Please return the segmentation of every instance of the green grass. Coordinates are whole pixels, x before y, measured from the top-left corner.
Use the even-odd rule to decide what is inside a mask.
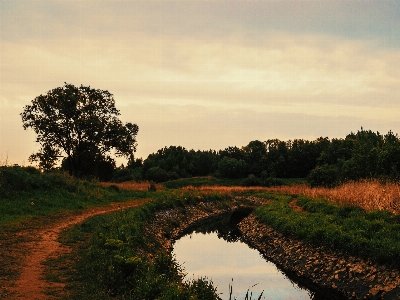
[[[396,216],[389,212],[383,211],[367,212],[358,207],[340,206],[335,205],[323,200],[314,200],[304,197],[299,197],[297,204],[309,213],[298,212],[289,207],[288,203],[292,200],[292,196],[280,195],[274,195],[275,201],[262,207],[258,208],[255,212],[262,221],[270,225],[276,229],[286,234],[316,245],[321,245],[333,249],[338,249],[353,255],[377,261],[381,263],[400,266],[400,216]]]
[[[79,210],[87,207],[102,205],[113,202],[152,197],[158,199],[141,207],[109,215],[97,216],[68,230],[61,239],[64,243],[72,245],[81,244],[79,255],[72,260],[78,262],[77,271],[72,280],[79,283],[72,288],[73,299],[109,299],[113,298],[136,299],[218,299],[211,282],[199,280],[188,283],[182,283],[183,276],[181,267],[168,255],[160,251],[161,247],[153,237],[143,235],[143,225],[158,209],[181,208],[183,213],[185,206],[202,202],[212,202],[223,208],[231,196],[214,193],[203,194],[199,192],[179,190],[183,186],[221,185],[230,186],[240,185],[241,179],[234,180],[205,177],[175,180],[164,184],[168,189],[156,192],[136,191],[125,191],[114,187],[104,188],[93,182],[79,180],[60,173],[43,174],[34,168],[12,167],[2,166],[0,170],[0,224],[4,230],[17,223],[38,216],[49,215],[68,210]],[[338,206],[323,200],[313,200],[300,195],[297,202],[307,213],[296,212],[288,204],[298,195],[284,195],[261,192],[247,191],[239,194],[275,200],[255,210],[260,219],[283,233],[313,244],[341,250],[349,254],[400,267],[400,217],[386,211],[367,212],[358,207]],[[283,180],[285,184],[300,183],[300,179]]]
[[[188,186],[192,186],[197,187],[209,185],[210,186],[242,186],[244,179],[243,178],[239,179],[220,178],[214,177],[194,177],[192,178],[184,178],[163,183],[166,188],[173,189],[177,189]],[[304,178],[279,178],[280,181],[282,181],[283,185],[287,185],[302,184],[306,182]]]
[[[37,216],[49,215],[63,211],[84,209],[90,206],[98,206],[113,202],[125,201],[129,199],[137,199],[146,197],[146,192],[137,192],[118,190],[111,188],[104,188],[94,183],[87,181],[79,180],[64,174],[58,173],[43,174],[33,167],[10,167],[2,166],[0,169],[0,225],[11,225],[31,218]]]
[[[241,185],[241,183],[243,179],[231,179],[211,177],[194,177],[192,178],[183,178],[175,180],[170,181],[163,183],[166,188],[173,189],[177,189],[188,186],[192,186],[197,187],[209,185],[212,186],[216,185],[219,186],[230,186]]]
[[[147,220],[158,210],[173,207],[178,208],[191,204],[210,201],[216,203],[222,203],[228,197],[215,194],[205,196],[195,193],[171,191],[156,194],[158,199],[141,207],[130,209],[110,215],[105,215],[94,217],[64,233],[62,239],[66,243],[70,243],[86,241],[80,252],[74,282],[81,282],[73,289],[71,299],[110,299],[114,297],[120,299],[219,299],[216,291],[211,282],[204,280],[198,280],[188,283],[182,282],[184,274],[181,268],[170,255],[162,251],[161,246],[154,237],[142,234]]]

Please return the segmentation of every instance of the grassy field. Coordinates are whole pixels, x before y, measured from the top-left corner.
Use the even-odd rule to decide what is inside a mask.
[[[73,299],[110,299],[114,297],[128,299],[217,299],[217,294],[209,281],[198,280],[188,284],[182,282],[183,270],[171,257],[160,252],[160,246],[152,237],[143,235],[142,230],[146,220],[159,210],[178,207],[182,209],[187,205],[202,202],[224,202],[236,195],[261,197],[272,201],[254,211],[260,219],[281,232],[319,246],[323,246],[390,265],[400,266],[400,216],[396,206],[399,196],[399,184],[382,184],[375,181],[351,183],[331,189],[309,188],[303,184],[294,184],[302,181],[286,182],[290,185],[272,188],[236,186],[237,182],[206,177],[179,180],[156,186],[156,192],[148,192],[149,183],[134,183],[108,184],[78,180],[63,174],[42,174],[34,168],[10,167],[0,167],[0,224],[4,230],[33,217],[48,215],[67,210],[79,210],[108,203],[136,199],[151,198],[156,200],[144,206],[109,215],[95,217],[65,232],[60,240],[79,249],[72,261],[78,262],[74,267],[78,272],[69,275],[69,281],[82,284],[74,285],[71,294]],[[293,209],[293,200],[300,209]]]
[[[305,241],[317,246],[324,246],[330,249],[342,251],[349,254],[390,265],[400,266],[400,216],[387,211],[376,211],[368,212],[357,206],[337,205],[324,200],[315,200],[305,196],[287,195],[263,193],[256,195],[275,200],[271,203],[256,209],[255,213],[263,222],[288,235]],[[290,204],[296,198],[296,205],[302,209],[293,209]]]
[[[58,212],[72,210],[80,210],[92,206],[104,205],[111,202],[117,202],[144,198],[148,195],[146,191],[138,190],[129,192],[115,187],[102,187],[98,183],[80,180],[74,178],[67,175],[58,173],[42,174],[37,169],[30,167],[14,167],[0,166],[0,226],[9,225],[23,221],[28,220],[33,217],[53,214]]]
[[[304,195],[314,199],[324,199],[335,204],[360,207],[368,211],[381,210],[386,210],[400,215],[400,187],[399,183],[390,183],[392,182],[383,183],[376,180],[363,180],[365,181],[352,182],[348,182],[333,188],[311,188],[304,184],[293,185],[289,186],[283,186],[275,188],[269,188],[268,190],[276,193],[293,194]]]

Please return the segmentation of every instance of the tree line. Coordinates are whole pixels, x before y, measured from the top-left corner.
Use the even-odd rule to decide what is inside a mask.
[[[344,138],[319,138],[313,141],[298,139],[286,141],[275,139],[264,141],[255,140],[240,148],[233,146],[217,151],[213,150],[203,151],[188,150],[180,146],[165,147],[149,155],[145,160],[139,159],[131,160],[126,167],[123,166],[114,170],[113,180],[151,180],[159,182],[186,177],[212,175],[227,178],[250,178],[261,184],[270,182],[271,178],[306,178],[311,186],[332,186],[348,180],[357,180],[371,178],[376,178],[388,180],[400,180],[400,138],[391,131],[384,135],[363,128],[355,133],[350,133]]]
[[[351,133],[342,139],[319,138],[313,141],[298,139],[286,141],[271,139],[264,141],[255,140],[240,148],[233,146],[217,151],[213,150],[203,151],[188,150],[180,146],[165,147],[150,155],[145,159],[137,159],[133,156],[137,146],[136,138],[139,128],[136,124],[128,123],[123,124],[118,117],[121,113],[115,107],[115,101],[112,94],[107,91],[83,86],[77,87],[65,82],[64,86],[53,89],[31,101],[31,105],[26,105],[21,115],[24,129],[32,128],[37,136],[36,142],[40,144],[40,150],[30,156],[29,161],[38,163],[40,169],[45,172],[58,168],[76,177],[94,177],[103,181],[148,180],[159,182],[186,177],[211,175],[227,178],[247,178],[247,184],[257,184],[266,185],[276,182],[275,178],[307,178],[311,186],[332,186],[344,181],[371,178],[377,178],[387,180],[400,180],[400,141],[398,135],[390,131],[385,136],[362,128],[356,133]],[[116,162],[112,156],[120,156],[128,159],[127,166],[116,167]]]

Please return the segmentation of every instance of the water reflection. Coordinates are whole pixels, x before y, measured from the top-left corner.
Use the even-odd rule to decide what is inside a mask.
[[[184,236],[176,242],[173,253],[179,263],[183,265],[187,273],[186,280],[201,277],[206,277],[212,280],[218,291],[221,295],[221,299],[229,299],[229,285],[232,284],[233,288],[232,296],[238,299],[244,299],[245,294],[249,289],[253,296],[252,299],[257,299],[263,290],[263,299],[311,299],[309,291],[300,288],[289,280],[271,263],[263,259],[256,250],[250,248],[245,244],[239,241],[233,242],[228,242],[218,237],[216,232],[210,233],[194,233]]]
[[[312,292],[301,288],[290,280],[270,262],[261,257],[258,251],[250,248],[244,243],[240,241],[240,232],[234,225],[240,216],[225,215],[216,222],[208,221],[175,242],[173,253],[178,263],[182,265],[187,273],[186,280],[196,279],[200,277],[206,277],[212,280],[217,289],[222,299],[229,299],[230,295],[229,288],[230,283],[233,287],[232,292],[232,298],[244,299],[247,291],[252,293],[252,299],[258,299],[259,295],[263,292],[261,299],[312,299]]]

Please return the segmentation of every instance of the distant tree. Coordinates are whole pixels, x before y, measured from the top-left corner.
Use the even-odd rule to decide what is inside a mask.
[[[108,155],[114,152],[115,156],[131,158],[136,150],[136,136],[138,132],[138,125],[130,123],[123,124],[117,117],[121,114],[115,107],[115,101],[112,94],[106,90],[94,89],[82,85],[78,87],[65,83],[65,85],[49,91],[45,95],[41,95],[32,100],[32,105],[26,105],[21,115],[24,129],[32,128],[37,135],[36,141],[41,145],[40,152],[30,155],[30,161],[38,161],[41,168],[47,170],[55,166],[59,159],[63,158],[70,174],[79,177],[86,175],[100,162],[106,161],[112,164]]]
[[[234,158],[224,157],[223,157],[218,164],[218,169],[220,176],[227,178],[241,178],[246,175],[247,166],[246,162],[243,160],[238,160]]]
[[[157,183],[168,181],[170,178],[168,172],[158,166],[148,169],[145,176],[147,180],[156,182]]]
[[[245,160],[245,154],[243,150],[238,148],[239,147],[233,146],[235,147],[228,147],[223,150],[221,150],[219,151],[219,155],[221,158],[225,157],[234,158],[237,160]]]
[[[265,143],[258,140],[250,141],[247,146],[243,147],[242,150],[245,155],[245,159],[244,159],[247,164],[248,169],[247,170],[247,174],[252,174],[256,176],[260,176],[266,165],[266,161],[267,151]]]
[[[288,169],[287,165],[288,161],[288,154],[289,150],[288,146],[288,142],[281,141],[277,139],[270,139],[265,142],[267,153],[265,170],[270,177],[287,177]]]

